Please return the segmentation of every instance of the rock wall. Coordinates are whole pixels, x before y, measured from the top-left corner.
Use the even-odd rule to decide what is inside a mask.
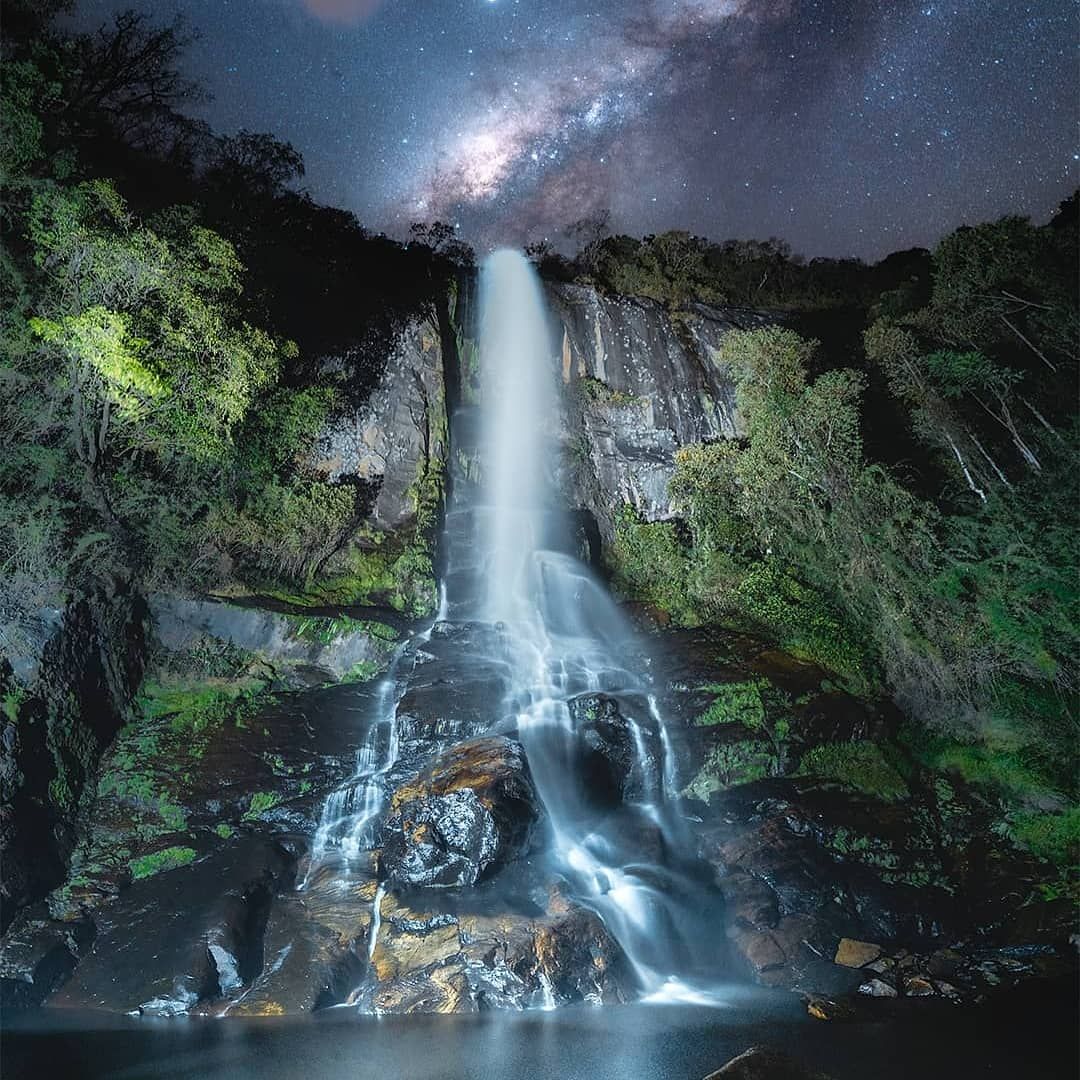
[[[591,511],[606,542],[614,535],[614,515],[621,505],[630,504],[644,520],[660,520],[671,516],[667,487],[674,470],[676,450],[690,443],[736,437],[742,432],[733,379],[715,357],[722,338],[732,330],[763,326],[772,320],[760,313],[740,310],[718,310],[699,305],[675,314],[648,298],[607,297],[588,287],[561,284],[547,286],[564,398],[562,486],[572,505]]]
[[[314,469],[332,481],[355,479],[379,486],[367,524],[379,531],[395,531],[410,524],[416,516],[416,483],[429,472],[444,465],[447,452],[447,435],[443,351],[439,327],[431,317],[418,317],[406,325],[386,360],[378,383],[363,404],[334,418],[316,441]]]
[[[378,622],[363,622],[353,619],[300,615],[253,606],[241,606],[210,599],[195,599],[155,594],[148,599],[155,638],[170,653],[180,653],[208,639],[229,644],[250,653],[269,668],[275,685],[291,688],[346,681],[360,670],[366,678],[385,667],[397,638],[392,628]]]
[[[18,647],[5,648],[0,668],[3,684],[3,714],[0,718],[0,841],[0,928],[6,928],[20,908],[38,899],[62,881],[75,840],[76,816],[88,781],[92,779],[100,755],[123,724],[133,717],[133,702],[145,661],[145,606],[140,596],[121,591],[111,596],[99,595],[43,612],[38,633],[25,636]]]

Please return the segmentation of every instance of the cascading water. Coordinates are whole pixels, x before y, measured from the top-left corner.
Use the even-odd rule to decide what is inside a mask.
[[[467,671],[493,673],[504,700],[490,700],[490,729],[516,734],[525,750],[531,774],[547,815],[550,864],[573,898],[598,914],[627,957],[642,998],[716,1003],[707,989],[719,966],[705,945],[715,939],[692,860],[682,859],[686,829],[675,805],[675,765],[667,730],[643,672],[641,643],[604,588],[571,551],[569,518],[556,499],[554,433],[559,412],[555,369],[542,292],[530,264],[516,251],[498,251],[487,259],[481,274],[480,355],[480,409],[463,408],[451,419],[458,467],[442,539],[446,564],[435,622],[399,650],[378,690],[377,706],[350,780],[326,800],[303,888],[331,867],[333,887],[342,893],[372,874],[371,858],[391,779],[402,769],[418,768],[438,746],[410,744],[400,730],[398,713],[410,675],[446,619],[484,626],[482,651],[460,659]],[[615,701],[632,749],[618,804],[596,798],[576,702],[591,693]],[[376,950],[384,885],[375,892],[368,946],[369,962]],[[556,1004],[548,974],[541,972],[541,1008]],[[365,1001],[363,985],[349,999]]]
[[[564,517],[557,509],[552,478],[555,447],[546,428],[558,414],[553,356],[539,282],[525,257],[504,249],[487,258],[481,278],[481,348],[483,428],[481,470],[490,500],[481,537],[486,588],[480,590],[482,616],[498,625],[512,683],[506,701],[550,821],[553,855],[578,899],[595,909],[620,943],[646,997],[706,1000],[708,995],[683,978],[694,969],[689,941],[707,941],[713,935],[697,932],[693,879],[678,867],[678,846],[684,829],[672,806],[674,766],[669,739],[655,701],[641,677],[627,666],[640,652],[632,631],[608,595],[578,559],[557,549],[568,547]],[[582,746],[570,702],[584,692],[600,692],[619,699],[633,739],[637,797],[620,815],[598,810],[590,796]]]

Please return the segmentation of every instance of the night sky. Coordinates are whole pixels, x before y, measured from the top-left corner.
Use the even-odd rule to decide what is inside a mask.
[[[880,0],[166,0],[143,6],[165,21],[180,10],[202,36],[188,54],[188,71],[214,95],[200,111],[220,133],[265,129],[293,143],[306,158],[306,186],[317,200],[353,210],[367,227],[401,236],[414,220],[448,220],[478,246],[559,236],[568,221],[609,210],[611,229],[636,235],[680,227],[714,238],[780,236],[804,254],[877,257],[898,248],[931,243],[954,226],[1020,211],[1042,221],[1077,184],[1078,6],[1068,0],[968,0],[950,3]],[[83,0],[79,19],[89,27],[139,0]]]

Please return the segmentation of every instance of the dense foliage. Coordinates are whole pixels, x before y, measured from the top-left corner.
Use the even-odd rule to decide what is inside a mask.
[[[580,248],[572,261],[556,254],[549,244],[536,244],[527,249],[546,276],[584,280],[607,292],[644,297],[675,307],[694,303],[792,310],[855,308],[878,304],[883,313],[912,310],[929,297],[929,254],[921,249],[897,252],[871,267],[857,259],[816,258],[808,260],[797,254],[783,240],[729,240],[718,243],[678,229],[640,239],[622,235],[606,235],[606,218],[581,220],[567,231]]]
[[[408,249],[365,233],[351,215],[318,206],[294,187],[304,168],[296,150],[268,135],[246,132],[221,139],[180,111],[199,91],[176,72],[188,36],[180,23],[157,28],[140,15],[126,12],[94,35],[70,35],[55,29],[51,16],[66,5],[14,1],[5,12],[0,167],[5,245],[0,260],[0,380],[0,569],[3,573],[3,619],[10,624],[72,590],[91,590],[117,576],[133,576],[142,584],[200,585],[236,575],[250,586],[301,589],[354,532],[371,496],[360,484],[328,483],[303,465],[317,433],[334,409],[363,400],[401,320],[444,290],[453,262],[466,257],[451,237],[422,230]],[[387,562],[387,595],[411,594],[403,577],[432,569],[412,548]],[[352,355],[348,370],[322,362],[326,353]]]
[[[837,367],[819,344],[782,327],[730,334],[714,359],[734,376],[747,434],[740,442],[691,446],[680,452],[670,495],[681,522],[644,523],[625,510],[613,550],[619,584],[664,606],[683,622],[756,623],[796,651],[825,664],[858,688],[884,684],[918,723],[918,752],[933,764],[951,764],[963,774],[1027,800],[1076,793],[1078,591],[1076,569],[1077,200],[1074,196],[1045,227],[1016,218],[953,232],[933,252],[932,291],[915,311],[871,298],[860,367]],[[924,459],[898,470],[873,459],[863,443],[867,423],[866,386],[882,382],[911,439],[925,448]]]

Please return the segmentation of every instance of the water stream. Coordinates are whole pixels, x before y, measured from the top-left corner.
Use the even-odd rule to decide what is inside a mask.
[[[516,251],[498,251],[486,260],[481,274],[480,357],[482,383],[480,409],[464,408],[451,420],[455,455],[469,463],[454,483],[444,535],[445,566],[436,621],[397,653],[381,686],[378,712],[358,756],[354,777],[327,800],[313,850],[311,868],[333,865],[342,884],[370,851],[386,801],[387,778],[402,752],[397,712],[405,690],[408,665],[445,619],[485,625],[484,650],[474,664],[500,672],[504,700],[492,703],[493,728],[517,733],[546,813],[550,859],[570,896],[596,912],[624,951],[643,999],[712,1003],[719,963],[701,947],[716,936],[700,923],[707,908],[685,852],[685,826],[674,803],[675,765],[669,735],[642,666],[642,645],[604,587],[577,557],[569,517],[556,495],[554,426],[559,413],[557,373],[542,292],[532,266]],[[574,701],[582,694],[601,694],[615,703],[633,747],[618,807],[595,797]],[[379,915],[382,888],[376,895],[371,950]],[[542,1004],[554,1004],[549,990]]]
[[[641,674],[629,668],[629,658],[642,654],[633,632],[603,586],[573,554],[567,516],[560,511],[552,473],[557,454],[549,427],[558,410],[556,372],[541,288],[531,265],[516,251],[498,251],[487,259],[481,277],[481,359],[484,407],[481,469],[492,506],[482,538],[487,567],[480,595],[483,617],[502,628],[501,643],[513,678],[504,709],[514,719],[551,826],[553,853],[575,896],[598,913],[629,959],[644,997],[701,1001],[710,998],[706,985],[691,983],[691,942],[709,939],[694,932],[693,883],[665,849],[677,846],[684,830],[671,802],[674,772],[670,741],[655,700]],[[571,699],[588,691],[616,698],[633,740],[633,799],[621,815],[596,808]]]

